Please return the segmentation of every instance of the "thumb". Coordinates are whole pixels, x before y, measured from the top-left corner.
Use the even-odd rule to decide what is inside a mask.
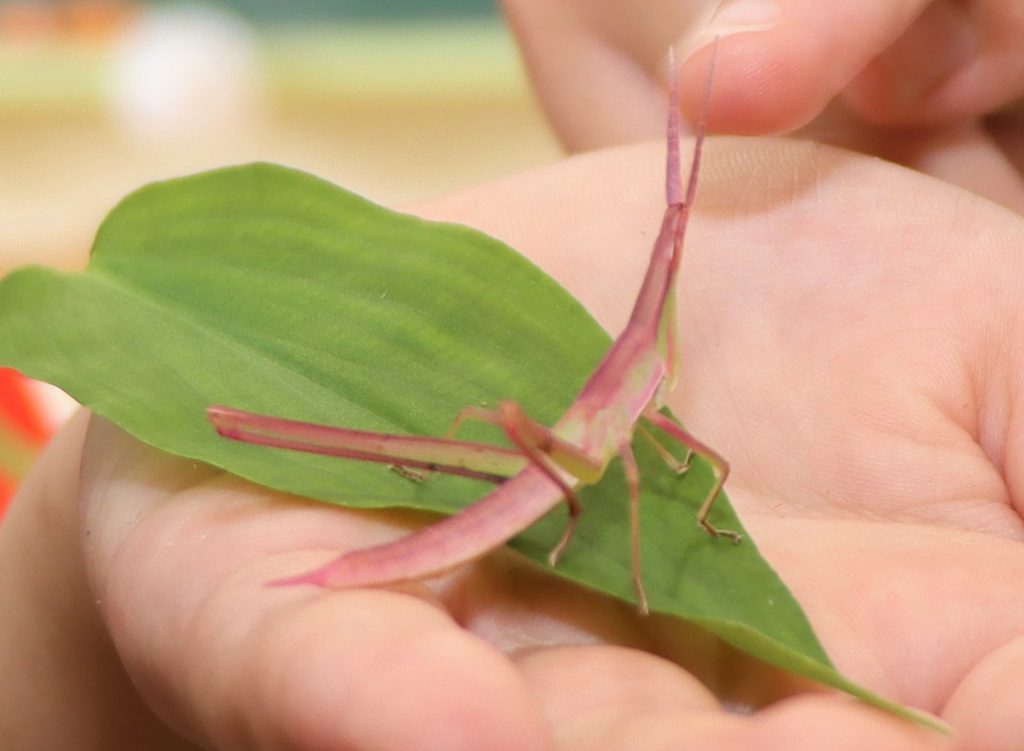
[[[125,672],[97,610],[96,599],[86,580],[76,505],[83,440],[90,417],[83,410],[53,439],[24,481],[0,527],[0,599],[4,604],[0,627],[0,669],[9,684],[0,701],[0,732],[6,748],[76,749],[143,748],[165,751],[195,748],[169,730],[143,703]]]
[[[827,4],[810,0],[726,0],[720,3],[705,25],[677,42],[677,59],[683,60],[679,75],[683,108],[692,119],[697,113],[707,74],[709,46],[714,38],[719,38],[710,129],[746,135],[786,132],[802,127],[816,117],[869,63],[898,39],[921,13],[928,0],[839,0]]]

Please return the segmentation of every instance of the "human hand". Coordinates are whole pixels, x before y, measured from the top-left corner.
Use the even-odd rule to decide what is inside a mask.
[[[14,689],[0,704],[0,727],[33,748],[190,748],[183,735],[208,748],[510,749],[806,748],[916,750],[947,748],[949,740],[832,693],[815,692],[672,619],[638,617],[631,608],[555,580],[503,550],[445,579],[382,590],[266,589],[264,582],[310,568],[340,552],[404,534],[421,515],[348,511],[289,498],[145,447],[98,418],[83,441],[81,419],[60,438],[24,488],[0,532],[5,610],[0,650]],[[1015,301],[1024,228],[1014,216],[958,190],[886,164],[805,143],[711,141],[680,280],[682,373],[672,406],[696,433],[732,460],[729,493],[758,545],[794,591],[841,671],[890,697],[939,713],[956,728],[966,751],[1004,751],[1018,742],[1024,710],[1024,609],[1018,603],[1024,552],[1020,505],[1021,315]],[[594,154],[419,207],[424,216],[471,223],[512,243],[563,282],[613,332],[622,327],[660,217],[662,144]],[[754,710],[749,716],[725,711],[722,701]]]
[[[716,33],[721,35],[714,78],[711,129],[717,132],[753,135],[788,133],[884,157],[945,179],[1024,212],[1024,187],[1020,176],[1024,162],[1024,108],[1010,106],[1024,95],[1024,17],[1017,4],[994,0],[952,2],[941,0],[844,0],[827,3],[798,0],[714,2],[699,0],[688,2],[599,0],[503,0],[540,101],[560,138],[573,151],[659,137],[663,131],[667,48],[675,46],[679,63],[684,111],[696,117],[707,74],[707,45]]]

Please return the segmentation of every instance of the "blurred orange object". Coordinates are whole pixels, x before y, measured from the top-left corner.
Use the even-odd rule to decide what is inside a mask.
[[[103,41],[112,38],[137,12],[136,4],[130,0],[61,0],[57,2],[40,2],[36,0],[0,0],[0,42],[32,43],[57,38]]]
[[[40,406],[34,397],[25,378],[12,369],[0,368],[0,517],[8,505],[18,482],[27,470],[33,458],[50,436],[50,432]]]

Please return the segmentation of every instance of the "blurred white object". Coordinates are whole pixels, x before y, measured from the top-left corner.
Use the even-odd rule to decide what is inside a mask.
[[[259,114],[262,108],[258,49],[252,29],[242,20],[225,12],[203,5],[182,5],[147,11],[128,27],[115,45],[111,75],[110,105],[115,118],[125,131],[143,141],[160,143],[230,137],[231,129],[244,125]]]

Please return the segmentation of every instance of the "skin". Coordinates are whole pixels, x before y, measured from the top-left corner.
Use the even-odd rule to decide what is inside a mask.
[[[1019,3],[1002,0],[869,0],[822,3],[812,0],[775,0],[775,12],[737,17],[727,11],[728,1],[688,0],[502,0],[510,27],[515,33],[537,95],[557,135],[570,150],[577,151],[659,137],[668,69],[664,50],[674,45],[680,71],[684,111],[695,118],[706,71],[706,45],[716,33],[721,35],[715,77],[710,132],[759,135],[788,133],[885,157],[968,188],[1019,211],[1024,210],[1020,172],[1024,162],[1024,109],[1019,102],[1024,86],[1024,58],[1019,41],[1024,33],[1024,14]]]
[[[342,511],[286,498],[142,446],[102,420],[78,418],[51,446],[0,528],[0,595],[10,616],[0,620],[0,665],[21,680],[0,704],[3,734],[44,748],[190,748],[177,733],[216,749],[616,749],[711,748],[833,748],[938,749],[951,741],[829,693],[815,692],[670,620],[636,616],[632,609],[551,579],[502,551],[444,580],[379,590],[267,589],[261,584],[319,562],[332,553],[404,535],[422,516]],[[895,698],[941,714],[958,729],[960,749],[1013,749],[1024,712],[1024,611],[1017,604],[1024,551],[1020,509],[1023,351],[1024,321],[1017,302],[1024,228],[1017,216],[946,184],[876,160],[793,141],[712,141],[680,288],[681,378],[670,405],[734,462],[729,492],[756,541],[800,599],[831,655],[849,676]],[[569,287],[613,331],[622,326],[646,259],[649,234],[660,218],[661,143],[595,153],[417,208],[424,216],[469,222],[516,245]],[[747,716],[728,712],[721,702],[756,710]]]
[[[105,422],[80,416],[50,446],[0,527],[0,667],[17,678],[0,701],[0,733],[13,747],[186,749],[188,736],[210,748],[495,749],[746,748],[919,749],[950,748],[951,742],[830,694],[815,693],[672,622],[650,619],[527,569],[501,552],[444,582],[392,591],[317,592],[261,589],[262,582],[314,564],[341,547],[355,548],[404,534],[420,517],[336,511],[283,498],[141,446]],[[880,162],[792,142],[712,143],[680,289],[681,377],[670,406],[733,462],[730,495],[761,548],[800,599],[838,667],[870,687],[938,713],[956,727],[958,749],[993,751],[1015,748],[1024,711],[1024,614],[1017,604],[1022,569],[1020,410],[1022,320],[1017,301],[1024,230],[1018,217],[948,185]],[[821,36],[859,60],[892,60],[922,3],[831,3],[828,18],[800,11],[789,26],[724,39],[719,70],[745,98],[714,127],[748,134],[839,123],[835,141],[886,155],[1014,208],[1022,205],[1013,109],[990,116],[1020,92],[1019,61],[981,51],[989,72],[955,91],[959,109],[895,130],[876,121],[901,108],[855,105],[854,72],[824,83],[810,76],[819,60],[793,40]],[[472,223],[509,241],[562,281],[612,332],[621,329],[662,206],[658,192],[663,145],[596,154],[417,208],[423,215]],[[529,25],[543,2],[506,2],[539,92],[564,140],[576,150],[645,136],[643,99],[658,82],[659,50],[691,29],[664,16],[638,24],[614,2],[545,3],[575,15],[573,24]],[[981,28],[1020,30],[994,0],[959,4]],[[573,91],[621,104],[589,112]],[[872,23],[849,23],[846,7],[876,9]],[[582,61],[559,80],[552,59]],[[726,712],[721,702],[757,709],[748,716]],[[614,25],[634,45],[608,42]],[[559,91],[569,98],[563,113],[550,106]],[[729,48],[740,65],[729,75]]]

